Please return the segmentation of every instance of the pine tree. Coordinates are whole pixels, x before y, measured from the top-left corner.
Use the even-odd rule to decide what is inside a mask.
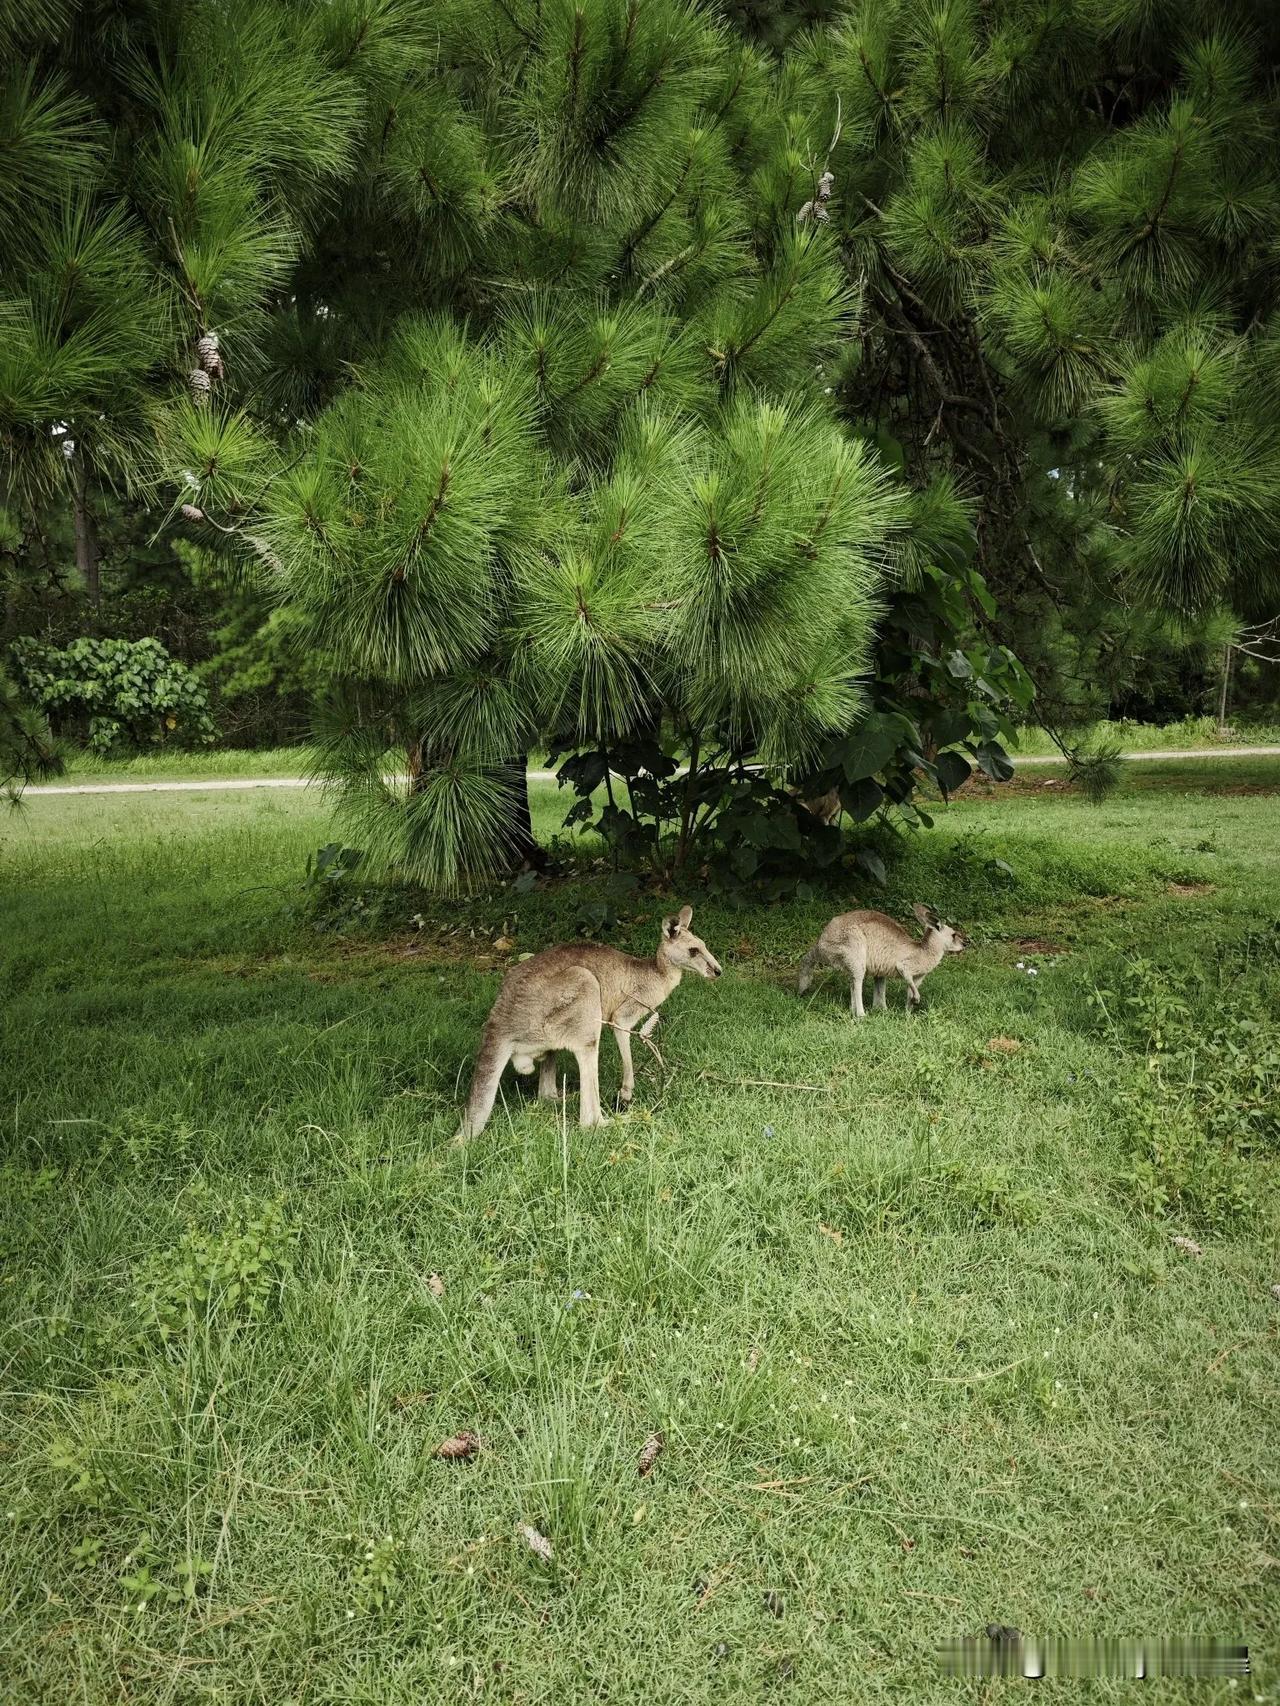
[[[364,48],[368,9],[361,3],[303,8],[245,3],[153,6],[138,13],[114,5],[0,3],[0,499],[7,513],[5,536],[36,532],[49,505],[64,505],[73,514],[76,564],[92,601],[97,599],[97,521],[106,491],[146,495],[157,475],[155,410],[180,391],[207,417],[260,382],[271,315],[314,231],[323,200],[350,165],[368,105],[362,81],[386,40]]]
[[[257,419],[190,400],[168,410],[162,428],[169,465],[194,471],[189,510],[241,531],[276,591],[340,670],[321,716],[321,764],[376,863],[439,884],[499,868],[531,849],[523,782],[526,751],[543,741],[595,749],[642,735],[709,757],[728,752],[784,770],[811,759],[821,738],[856,717],[879,569],[901,508],[874,456],[835,427],[820,378],[852,305],[821,229],[796,226],[796,211],[816,194],[821,162],[795,145],[784,91],[763,60],[682,0],[592,0],[511,7],[480,0],[434,15],[439,51],[370,91],[357,160],[267,333],[268,393],[282,412],[311,414],[277,461]],[[405,785],[384,780],[389,750],[409,776]]]
[[[998,613],[975,612],[987,633],[1011,642],[1040,682],[1039,714],[1051,724],[1093,711],[1104,657],[1161,611],[1203,620],[1220,605],[1260,618],[1280,602],[1280,394],[1276,387],[1280,151],[1273,83],[1280,38],[1275,7],[1245,0],[1078,0],[854,0],[839,26],[792,45],[793,75],[808,98],[811,146],[841,114],[831,228],[865,301],[857,352],[838,388],[841,412],[854,429],[880,434],[918,487],[945,474],[976,503],[977,561]]]

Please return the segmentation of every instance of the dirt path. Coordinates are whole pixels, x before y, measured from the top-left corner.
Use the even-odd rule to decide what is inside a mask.
[[[179,791],[232,791],[261,788],[302,788],[310,785],[305,778],[235,778],[229,779],[73,784],[28,786],[23,796],[99,794]],[[1125,760],[1138,761],[1199,760],[1215,758],[1280,757],[1280,744],[1250,747],[1227,747],[1203,749],[1138,751],[1119,755]],[[1059,765],[1066,762],[1060,754],[1047,755],[1012,755],[1015,765]],[[533,770],[528,773],[531,780],[553,780],[555,772],[548,770]]]

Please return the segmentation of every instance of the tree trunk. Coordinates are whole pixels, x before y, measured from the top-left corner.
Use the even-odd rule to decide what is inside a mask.
[[[93,520],[88,497],[89,475],[87,455],[82,446],[77,442],[74,457],[73,492],[73,507],[76,567],[82,578],[91,608],[96,615],[100,607],[100,585],[99,558]]]
[[[539,870],[544,869],[547,861],[545,851],[537,842],[533,834],[528,789],[527,754],[511,756],[499,766],[497,774],[507,791],[509,802],[507,833],[513,869],[526,865]]]
[[[1228,641],[1224,649],[1223,670],[1220,690],[1217,722],[1219,735],[1224,736],[1227,731],[1227,718],[1234,646]]]

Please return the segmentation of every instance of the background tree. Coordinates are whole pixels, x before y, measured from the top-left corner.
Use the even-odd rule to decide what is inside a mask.
[[[76,567],[91,605],[98,605],[101,517],[144,494],[156,475],[155,407],[182,388],[198,399],[264,394],[272,322],[336,184],[354,160],[368,116],[367,85],[425,47],[426,35],[412,23],[421,8],[374,5],[160,5],[60,4],[0,5],[0,482],[8,582],[52,532],[59,509],[70,517]]]
[[[792,43],[790,60],[812,147],[842,113],[830,226],[865,308],[837,393],[852,428],[877,434],[916,486],[945,474],[976,501],[976,564],[997,603],[993,613],[970,601],[980,626],[1012,645],[1038,681],[1038,714],[1052,726],[1096,714],[1107,644],[1150,611],[1203,619],[1221,605],[1251,616],[1274,614],[1280,594],[1280,460],[1277,455],[1277,205],[1280,153],[1273,80],[1280,39],[1275,8],[1245,0],[1150,5],[1132,0],[1006,0],[981,8],[966,0],[854,0],[837,26]]]

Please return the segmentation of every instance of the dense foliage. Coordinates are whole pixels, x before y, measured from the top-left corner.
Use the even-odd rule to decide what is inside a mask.
[[[57,732],[78,735],[91,751],[106,756],[154,745],[167,740],[180,747],[211,743],[215,733],[205,692],[193,674],[154,639],[126,640],[82,638],[61,649],[24,637],[11,647],[12,670],[28,701],[44,713]]]
[[[1202,619],[1224,603],[1241,612],[1273,613],[1280,593],[1280,459],[1277,454],[1277,120],[1273,76],[1280,35],[1274,9],[1246,1],[1140,6],[1121,0],[1008,0],[997,6],[869,0],[846,7],[838,26],[793,45],[798,85],[824,94],[813,136],[840,110],[844,130],[832,160],[842,192],[831,207],[830,234],[865,295],[856,351],[840,383],[840,405],[849,421],[890,441],[914,484],[944,472],[977,497],[977,562],[999,607],[995,626],[1041,681],[1041,715],[1064,719],[1093,708],[1106,654],[1151,630],[1150,611],[1173,610]]]

